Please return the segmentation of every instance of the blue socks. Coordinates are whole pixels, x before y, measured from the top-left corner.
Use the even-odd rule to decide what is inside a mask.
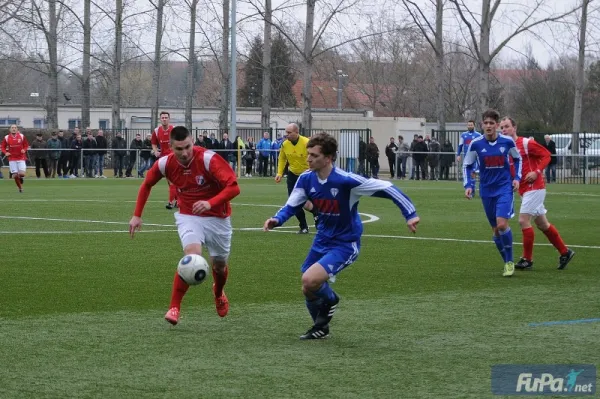
[[[505,263],[513,261],[513,246],[512,248],[513,240],[512,231],[509,226],[506,230],[498,232],[501,233],[499,237],[504,249],[504,259]]]
[[[493,240],[501,256],[503,261],[505,261],[505,255],[504,246],[501,240],[501,237],[499,236],[495,236],[494,234],[493,239]]]
[[[324,282],[319,289],[315,292],[313,292],[314,295],[323,300],[323,302],[328,303],[332,303],[336,301],[336,295],[327,282]]]
[[[307,297],[305,300],[308,311],[313,321],[314,322],[315,322],[320,308],[323,302],[322,299],[318,298],[313,300],[309,300]]]

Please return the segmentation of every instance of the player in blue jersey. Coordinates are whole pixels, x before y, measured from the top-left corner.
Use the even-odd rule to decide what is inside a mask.
[[[360,250],[360,240],[363,229],[357,209],[359,198],[364,195],[390,199],[398,206],[407,222],[408,229],[414,233],[420,220],[410,199],[388,181],[373,179],[367,179],[355,174],[346,172],[334,166],[337,149],[337,140],[324,132],[312,137],[307,145],[308,153],[308,162],[310,170],[301,174],[285,206],[273,217],[265,221],[263,230],[267,231],[283,224],[296,213],[308,199],[318,208],[319,223],[316,235],[309,253],[301,268],[302,276],[302,288],[306,301],[306,305],[314,324],[300,339],[318,339],[327,337],[329,333],[329,324],[339,302],[339,298],[329,285],[328,280],[334,282],[337,274],[356,260]]]
[[[457,165],[459,165],[462,159],[464,162],[464,156],[466,156],[467,151],[471,142],[475,139],[482,136],[480,133],[475,130],[475,121],[470,119],[467,123],[467,131],[460,134],[459,143],[457,148],[456,157]],[[479,169],[478,164],[474,164],[472,177],[475,178],[477,173],[479,173]],[[475,187],[473,187],[473,196],[475,193]]]
[[[466,199],[472,199],[474,184],[471,174],[474,166],[478,161],[480,169],[480,194],[487,218],[493,230],[493,240],[504,261],[504,269],[503,276],[508,277],[514,275],[513,251],[512,247],[513,239],[508,220],[514,216],[513,191],[518,190],[521,177],[521,158],[514,142],[511,138],[497,134],[500,117],[496,110],[487,110],[483,115],[484,136],[474,139],[470,144],[463,163],[463,172],[465,193]],[[515,170],[514,180],[511,171],[510,157],[513,161]]]

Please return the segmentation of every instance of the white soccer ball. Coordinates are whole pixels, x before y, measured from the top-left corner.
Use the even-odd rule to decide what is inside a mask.
[[[189,285],[197,285],[203,282],[206,278],[209,272],[209,264],[202,256],[195,254],[191,254],[183,257],[179,262],[177,269],[178,275]]]

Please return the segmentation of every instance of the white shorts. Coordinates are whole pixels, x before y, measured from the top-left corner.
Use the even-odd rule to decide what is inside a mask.
[[[528,191],[523,194],[522,201],[520,211],[521,214],[528,214],[534,216],[534,217],[538,216],[545,215],[547,211],[544,206],[544,202],[546,194],[546,189],[540,189],[538,190]]]
[[[19,171],[24,172],[26,171],[26,161],[21,160],[19,161],[9,161],[10,174],[11,173],[18,173]]]
[[[230,218],[206,217],[176,213],[175,218],[178,231],[183,248],[191,244],[201,244],[207,248],[210,256],[226,259],[229,255],[231,246],[232,228]]]

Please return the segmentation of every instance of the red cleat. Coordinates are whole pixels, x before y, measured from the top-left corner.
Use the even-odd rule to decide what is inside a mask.
[[[165,320],[171,324],[175,326],[178,322],[179,317],[180,313],[179,309],[175,307],[174,307],[170,309],[169,309],[165,316]]]
[[[216,296],[215,299],[215,303],[217,312],[220,317],[225,317],[228,313],[229,308],[229,304],[228,299],[224,291],[223,290],[221,297],[217,298]],[[215,291],[215,284],[213,284],[213,294]]]

